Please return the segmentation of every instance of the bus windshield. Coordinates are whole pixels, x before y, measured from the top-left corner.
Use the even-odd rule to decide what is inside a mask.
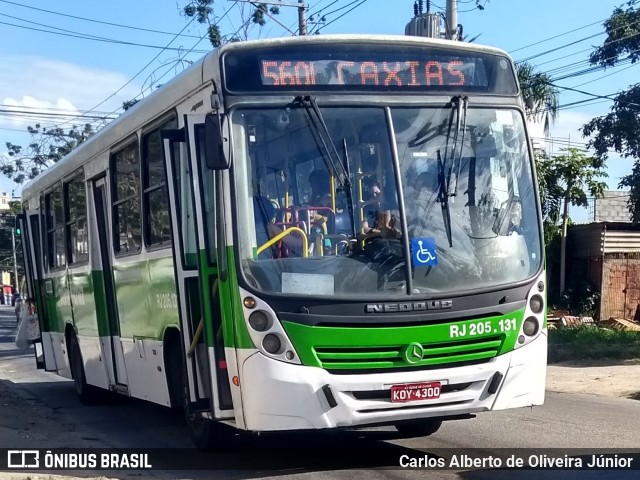
[[[447,294],[502,285],[528,279],[539,270],[542,252],[532,169],[522,117],[516,109],[474,108],[465,101],[464,105],[454,104],[445,108],[367,108],[321,107],[317,115],[309,105],[293,103],[285,108],[243,108],[232,113],[238,249],[245,279],[255,288],[273,294],[376,298],[405,296],[415,294]]]

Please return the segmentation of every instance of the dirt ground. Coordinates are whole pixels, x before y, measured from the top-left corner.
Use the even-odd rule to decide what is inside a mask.
[[[592,394],[601,396],[636,399],[640,401],[640,359],[638,360],[616,361],[616,363],[604,361],[583,361],[565,362],[548,366],[547,381],[547,390],[555,392]]]

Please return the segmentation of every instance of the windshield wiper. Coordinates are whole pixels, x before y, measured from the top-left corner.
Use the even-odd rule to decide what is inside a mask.
[[[452,152],[452,164],[449,169],[447,183],[447,189],[449,197],[457,196],[458,184],[464,147],[466,128],[468,101],[467,97],[459,96],[452,99],[452,108],[455,101],[456,115],[456,130],[454,136]],[[456,160],[456,151],[458,148],[458,137],[461,131],[462,132],[458,157]],[[457,171],[453,172],[456,167],[457,162]]]
[[[452,247],[452,238],[451,221],[446,179],[445,172],[445,164],[442,159],[439,148],[437,152],[438,174],[438,181],[439,187],[438,200],[441,204],[443,219],[445,230],[450,247]]]
[[[341,190],[345,191],[347,198],[348,208],[353,238],[357,237],[356,236],[354,211],[353,206],[353,196],[346,139],[343,139],[343,145],[344,151],[342,157],[338,152],[336,145],[333,139],[315,99],[310,96],[299,96],[294,99],[294,104],[302,105],[305,109],[310,120],[314,132],[320,140],[324,149],[323,152],[323,159],[329,172],[336,177]]]
[[[468,100],[467,96],[457,96],[452,98],[451,103],[451,109],[445,147],[445,155],[443,160],[440,150],[437,151],[438,171],[438,179],[439,189],[438,200],[441,204],[444,224],[449,246],[452,247],[452,239],[451,220],[449,202],[449,197],[456,196],[458,187],[458,180],[460,172],[466,127]],[[449,160],[449,142],[454,119],[454,113],[456,118],[456,126]],[[460,144],[460,150],[456,163],[456,153],[458,146],[458,138],[462,129],[462,134]]]

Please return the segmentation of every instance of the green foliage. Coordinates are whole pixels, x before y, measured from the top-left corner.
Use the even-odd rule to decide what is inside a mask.
[[[558,195],[567,200],[574,206],[583,207],[588,207],[588,193],[593,197],[602,198],[608,185],[599,179],[609,177],[601,161],[595,157],[587,156],[585,152],[575,148],[563,149],[564,154],[553,158],[553,163],[550,167],[550,177],[553,183],[549,190],[552,196]]]
[[[25,147],[6,141],[7,155],[0,158],[0,172],[16,183],[20,184],[36,176],[41,172],[58,161],[85,141],[95,133],[91,124],[86,123],[83,127],[74,126],[66,131],[59,127],[51,128],[42,127],[38,124],[26,128],[31,137],[30,143]]]
[[[636,158],[632,173],[622,178],[618,187],[630,187],[629,209],[634,222],[640,221],[640,138],[637,134],[640,130],[640,84],[636,84],[615,96],[613,105],[609,114],[593,119],[582,127],[582,132],[585,137],[591,137],[587,146],[594,149],[597,158],[604,163],[610,151],[614,151],[625,157]],[[640,59],[640,0],[631,0],[623,6],[615,8],[610,18],[604,22],[607,37],[602,45],[596,48],[589,58],[592,65],[600,65],[606,68],[615,66],[620,62],[630,60],[633,64]]]
[[[235,33],[223,34],[218,26],[219,19],[228,13],[225,12],[222,16],[216,16],[214,8],[215,0],[191,0],[183,7],[182,12],[186,17],[195,18],[199,23],[208,25],[207,30],[207,36],[212,46],[217,48],[224,44],[229,43],[236,42],[247,38],[248,31],[247,26],[252,23],[261,27],[265,25],[269,16],[276,15],[280,13],[279,7],[275,6],[269,8],[266,3],[251,2],[252,11],[245,20],[244,7],[241,7],[242,25]]]
[[[549,340],[550,344],[560,344],[579,343],[583,345],[614,344],[621,345],[638,343],[640,347],[640,332],[621,329],[598,328],[593,326],[583,325],[569,328],[563,327],[549,331]]]
[[[586,280],[578,280],[569,286],[569,287],[560,298],[557,306],[562,309],[568,309],[573,315],[595,317],[597,313],[600,299],[600,292],[593,284]]]
[[[640,2],[639,0],[631,0],[626,5],[626,10],[621,6],[615,8],[611,16],[604,23],[604,25],[607,36],[602,46],[598,47],[590,56],[590,61],[593,65],[597,64],[607,67],[613,66],[620,60],[622,55],[630,59],[633,64],[640,59],[640,10],[634,7]]]
[[[131,100],[130,100],[123,102],[122,107],[124,111],[126,111],[132,107],[140,101],[137,99],[133,99]]]
[[[571,360],[636,359],[640,358],[640,332],[617,329],[600,328],[593,326],[579,326],[568,328],[563,327],[549,330],[549,340],[548,359],[549,363]]]
[[[588,156],[581,150],[575,148],[563,149],[563,154],[552,158],[543,152],[536,152],[535,160],[544,221],[554,226],[561,220],[562,207],[565,200],[574,206],[588,207],[588,194],[597,198],[601,198],[608,185],[599,179],[608,177],[603,164],[597,157]]]
[[[521,95],[525,103],[526,114],[529,119],[539,121],[544,121],[544,133],[548,133],[550,126],[557,119],[559,102],[559,92],[557,88],[553,86],[551,79],[546,73],[536,72],[534,66],[525,62],[516,65],[518,79],[521,89]],[[527,99],[531,99],[532,105],[527,105]]]

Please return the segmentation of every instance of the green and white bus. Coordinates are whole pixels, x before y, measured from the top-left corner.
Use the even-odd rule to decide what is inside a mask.
[[[542,223],[533,158],[513,62],[503,51],[476,45],[405,36],[330,35],[232,43],[213,51],[115,120],[24,188],[22,224],[30,295],[36,299],[42,336],[43,368],[72,379],[83,403],[95,402],[109,390],[162,405],[184,407],[194,442],[203,447],[219,444],[228,426],[256,432],[394,425],[403,435],[432,435],[445,420],[470,418],[479,412],[537,405],[544,402],[547,341]]]

